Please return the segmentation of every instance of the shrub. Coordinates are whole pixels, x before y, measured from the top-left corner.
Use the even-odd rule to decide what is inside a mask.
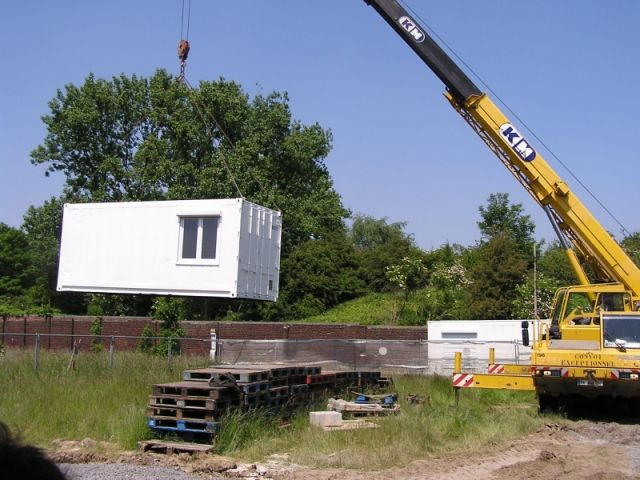
[[[92,337],[90,347],[91,352],[99,352],[103,351],[102,338],[101,339],[102,331],[102,317],[96,317],[92,322],[90,329],[90,333]]]

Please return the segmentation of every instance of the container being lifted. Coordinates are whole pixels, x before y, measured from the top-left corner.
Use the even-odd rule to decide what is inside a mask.
[[[68,204],[64,205],[64,212],[57,289],[61,291],[77,291],[128,294],[149,294],[238,298],[276,301],[278,293],[281,239],[281,213],[238,198],[231,199]]]

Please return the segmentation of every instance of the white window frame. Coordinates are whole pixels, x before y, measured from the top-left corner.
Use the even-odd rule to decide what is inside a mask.
[[[177,213],[179,230],[178,237],[177,265],[198,265],[215,266],[220,264],[220,226],[222,219],[220,213],[187,213]],[[204,218],[217,218],[216,245],[216,258],[212,259],[204,259],[199,257],[202,253],[203,223]],[[198,219],[196,250],[196,258],[182,258],[184,231],[184,218]]]

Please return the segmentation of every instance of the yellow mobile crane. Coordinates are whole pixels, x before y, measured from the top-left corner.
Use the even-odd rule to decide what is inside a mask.
[[[640,398],[640,270],[567,185],[486,94],[482,92],[429,35],[423,27],[395,0],[363,0],[372,6],[430,68],[446,86],[445,96],[451,105],[545,211],[566,253],[569,262],[576,274],[579,285],[561,288],[555,295],[550,323],[540,323],[534,333],[531,365],[502,365],[496,369],[491,354],[489,371],[502,373],[461,373],[459,354],[453,379],[454,387],[501,388],[536,391],[541,408],[556,408],[559,402],[570,396]],[[591,283],[579,260],[579,256],[591,265],[600,283]],[[529,345],[528,321],[523,323],[523,344]]]

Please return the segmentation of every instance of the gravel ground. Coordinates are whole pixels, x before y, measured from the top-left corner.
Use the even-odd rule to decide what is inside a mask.
[[[201,477],[197,477],[168,467],[142,466],[125,464],[89,463],[91,464],[59,464],[59,466],[66,475],[69,480],[201,480]]]

